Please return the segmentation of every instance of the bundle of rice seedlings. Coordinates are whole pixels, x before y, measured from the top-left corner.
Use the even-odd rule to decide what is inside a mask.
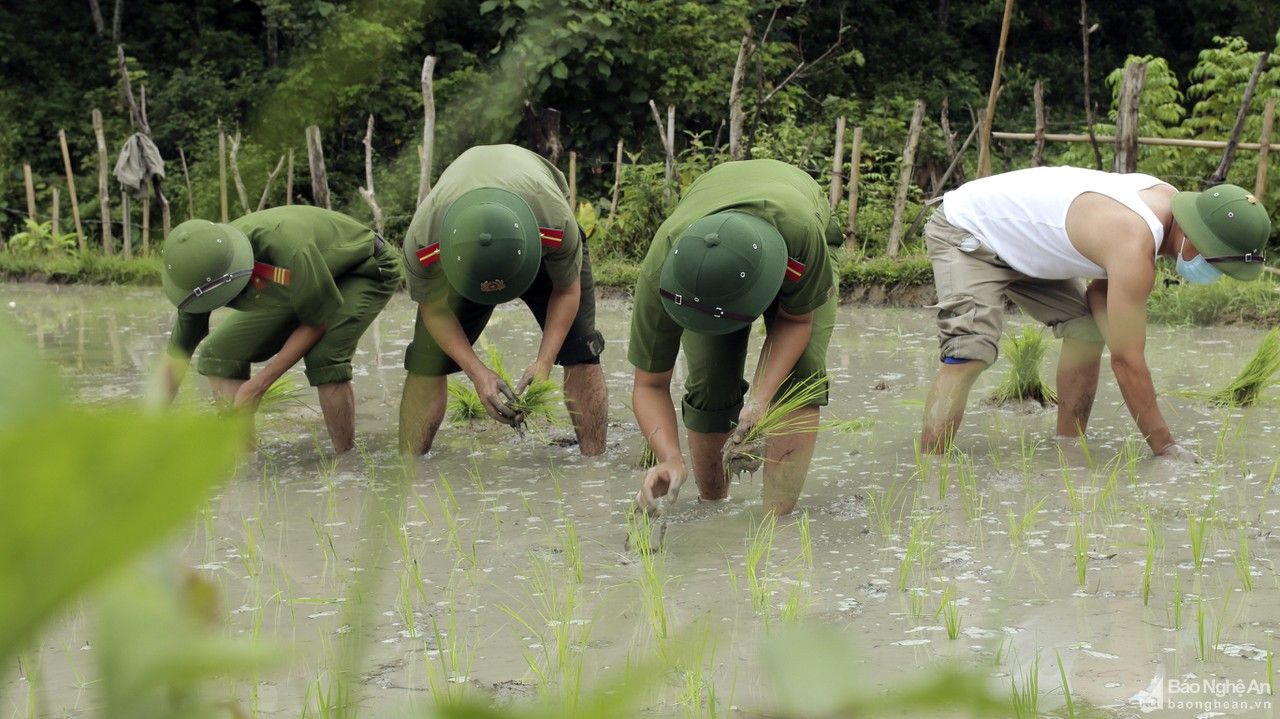
[[[1010,369],[1003,383],[998,386],[991,396],[991,401],[1000,404],[1016,403],[1031,399],[1043,406],[1057,403],[1057,392],[1044,382],[1041,376],[1041,367],[1048,348],[1048,344],[1042,331],[1036,327],[1027,324],[1019,334],[1007,336],[1002,345],[1003,351],[1010,363]]]
[[[552,424],[557,423],[556,411],[561,399],[560,386],[554,381],[549,379],[541,380],[535,379],[514,401],[507,404],[522,417],[518,430],[531,419],[542,419]],[[506,368],[504,359],[495,345],[488,345],[486,352],[489,365],[510,388],[515,389],[517,383]]]
[[[306,406],[302,399],[306,389],[296,385],[290,377],[281,377],[268,388],[261,398],[258,405],[259,411],[281,408],[287,405]]]
[[[726,473],[731,476],[754,473],[762,465],[766,440],[770,437],[820,430],[825,427],[813,427],[807,420],[792,416],[794,412],[811,404],[825,395],[827,388],[825,377],[811,377],[793,384],[766,407],[759,421],[748,430],[742,443],[726,447],[722,459]]]
[[[1269,332],[1263,339],[1257,351],[1233,381],[1224,388],[1211,394],[1208,399],[1215,404],[1229,406],[1251,406],[1258,401],[1264,389],[1273,382],[1276,375],[1280,370],[1280,326]]]
[[[468,383],[450,379],[447,385],[448,398],[447,407],[448,416],[451,422],[458,423],[468,422],[484,417],[486,413],[483,404],[474,388]]]

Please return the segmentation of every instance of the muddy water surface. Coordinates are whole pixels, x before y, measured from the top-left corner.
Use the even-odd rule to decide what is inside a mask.
[[[1153,328],[1147,348],[1162,406],[1175,434],[1209,461],[1196,468],[1153,459],[1137,439],[1108,369],[1104,369],[1088,445],[1060,448],[1053,440],[1054,413],[1036,408],[1001,409],[979,404],[1007,369],[1001,362],[979,382],[954,458],[941,464],[917,461],[913,447],[924,394],[938,359],[928,312],[842,307],[830,354],[833,399],[826,418],[865,421],[862,428],[823,433],[802,500],[808,532],[798,516],[780,519],[753,592],[747,569],[759,521],[759,476],[735,483],[729,502],[700,505],[691,482],[667,526],[661,570],[671,635],[700,644],[703,675],[691,699],[682,676],[664,677],[650,704],[653,715],[700,714],[711,691],[720,712],[768,707],[773,695],[756,650],[771,628],[802,618],[828,622],[855,643],[864,661],[849,676],[873,688],[897,684],[952,659],[979,670],[1001,692],[1024,682],[1039,653],[1040,712],[1063,710],[1059,655],[1075,701],[1114,716],[1145,716],[1140,700],[1165,700],[1153,716],[1270,716],[1266,697],[1249,691],[1250,682],[1267,683],[1265,655],[1280,622],[1274,527],[1280,503],[1272,483],[1280,440],[1280,387],[1259,408],[1222,410],[1185,394],[1222,384],[1245,362],[1263,335],[1253,330]],[[602,458],[579,458],[565,428],[539,428],[522,438],[487,421],[443,427],[432,455],[419,461],[403,507],[388,527],[372,528],[366,511],[400,473],[394,450],[403,351],[411,336],[413,305],[398,295],[363,340],[357,359],[358,434],[364,451],[331,464],[312,392],[260,418],[261,450],[163,556],[206,576],[221,588],[228,630],[294,649],[289,667],[235,692],[261,716],[300,717],[311,687],[337,660],[349,587],[360,576],[378,585],[361,686],[366,717],[431,702],[432,678],[452,691],[490,692],[505,700],[559,693],[563,674],[581,666],[586,685],[656,651],[658,643],[644,603],[643,565],[623,549],[627,507],[638,483],[640,440],[630,414],[625,302],[604,302],[599,320],[610,343],[603,362],[610,387],[610,449]],[[89,404],[138,398],[167,336],[172,313],[155,290],[0,284],[0,304]],[[49,631],[41,643],[44,707],[49,716],[91,715],[94,652],[89,612],[76,609]],[[533,357],[537,327],[523,308],[502,307],[485,334],[518,368]],[[1,716],[26,716],[27,684],[17,670],[0,675]],[[1203,515],[1209,528],[1198,570],[1188,530]],[[188,378],[181,402],[207,401],[205,384]],[[952,641],[940,606],[951,601],[959,635]],[[1212,691],[1207,679],[1238,681],[1246,691]],[[550,655],[550,680],[541,683],[528,661],[542,668]]]

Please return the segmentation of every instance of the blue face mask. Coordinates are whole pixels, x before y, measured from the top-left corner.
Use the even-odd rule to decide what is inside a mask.
[[[1221,271],[1216,268],[1202,255],[1198,255],[1191,260],[1185,260],[1181,252],[1185,246],[1186,238],[1184,234],[1182,246],[1179,251],[1176,262],[1176,270],[1178,274],[1192,284],[1208,285],[1213,283],[1222,275]]]

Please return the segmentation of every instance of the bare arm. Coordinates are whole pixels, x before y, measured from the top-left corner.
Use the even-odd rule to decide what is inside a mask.
[[[640,507],[650,509],[656,507],[657,498],[671,493],[674,497],[688,474],[679,444],[676,413],[670,394],[671,372],[653,373],[636,368],[632,398],[635,416],[643,434],[653,451],[658,463],[647,471],[641,488],[635,500]]]
[[[236,407],[255,406],[272,384],[306,355],[323,336],[327,326],[322,325],[300,325],[294,329],[279,351],[259,373],[243,384],[236,394],[235,403]]]
[[[742,433],[758,420],[760,415],[791,372],[807,347],[812,331],[813,313],[796,316],[779,309],[762,347],[748,398],[740,417],[739,427]]]
[[[514,424],[518,419],[508,405],[508,401],[514,400],[514,396],[494,371],[487,367],[476,354],[464,330],[451,310],[443,302],[419,303],[420,315],[426,328],[439,347],[460,367],[472,382],[488,414],[494,419],[505,424]]]
[[[546,380],[549,376],[551,369],[576,316],[580,305],[581,283],[580,278],[564,288],[553,288],[549,296],[546,319],[542,337],[535,362],[524,374],[516,390],[517,394],[521,393],[533,379]]]

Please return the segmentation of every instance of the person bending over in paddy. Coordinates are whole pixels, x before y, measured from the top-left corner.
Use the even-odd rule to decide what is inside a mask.
[[[1090,417],[1105,343],[1119,388],[1129,411],[1154,454],[1197,463],[1197,454],[1177,442],[1161,414],[1145,355],[1146,303],[1155,281],[1157,256],[1176,258],[1176,270],[1188,283],[1207,284],[1226,274],[1243,281],[1259,278],[1270,230],[1269,216],[1255,197],[1236,185],[1219,185],[1202,192],[1181,192],[1155,177],[1142,174],[1118,174],[1071,167],[1044,167],[1021,170],[975,180],[947,193],[924,230],[938,293],[937,314],[942,364],[927,397],[920,443],[930,453],[946,450],[960,424],[970,389],[978,375],[996,360],[1006,296],[1063,340],[1056,378],[1059,401],[1056,432],[1061,437],[1083,437]]]
[[[416,211],[404,241],[410,297],[419,303],[414,337],[405,354],[406,379],[400,409],[401,451],[420,455],[429,451],[446,411],[448,374],[463,370],[473,384],[487,413],[497,421],[517,427],[524,419],[509,405],[535,380],[547,380],[554,363],[563,366],[565,402],[583,455],[600,455],[605,449],[607,434],[607,394],[599,358],[605,344],[595,326],[594,284],[586,245],[569,204],[567,183],[561,172],[539,155],[514,145],[476,146],[461,154],[444,172]],[[526,304],[543,330],[536,357],[513,390],[477,356],[473,346],[497,305],[519,298]]]
[[[317,389],[322,412],[335,453],[348,452],[354,445],[354,404],[352,360],[359,339],[386,304],[402,279],[396,254],[373,230],[344,214],[309,206],[286,206],[250,213],[226,224],[193,219],[176,226],[163,247],[162,289],[178,311],[163,372],[169,402],[174,398],[193,352],[201,346],[196,370],[207,378],[216,397],[223,403],[253,410],[270,386],[299,360],[304,360],[309,383]],[[210,312],[225,305],[236,311],[209,333]],[[253,362],[268,362],[257,374],[250,374]]]
[[[682,344],[688,368],[682,411],[698,492],[703,500],[726,499],[730,483],[723,457],[742,443],[771,400],[799,381],[819,381],[823,390],[808,405],[794,411],[791,420],[813,430],[768,437],[764,452],[763,504],[766,511],[784,515],[794,509],[814,451],[820,405],[827,404],[825,359],[838,301],[833,264],[827,246],[842,239],[825,194],[811,177],[794,167],[771,159],[722,163],[697,179],[657,232],[641,268],[632,311],[629,358],[635,369],[633,405],[637,421],[658,462],[645,475],[635,503],[644,510],[656,509],[656,499],[667,494],[673,501],[687,476],[670,391],[673,367]],[[763,314],[766,335],[751,385],[743,380],[751,323]]]

